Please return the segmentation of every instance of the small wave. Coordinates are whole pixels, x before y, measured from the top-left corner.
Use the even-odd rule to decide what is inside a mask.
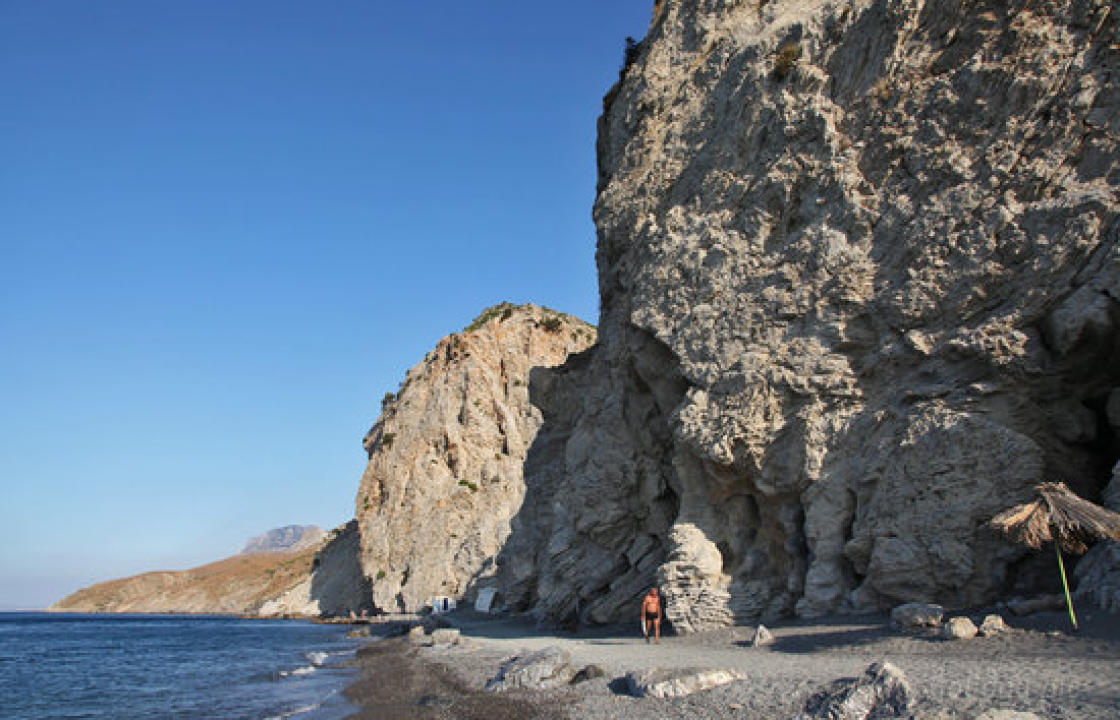
[[[289,711],[285,711],[278,715],[267,716],[265,720],[283,720],[311,712],[318,709],[321,705],[319,704],[312,704],[314,705],[301,706]]]
[[[312,664],[317,667],[324,664],[330,655],[328,652],[309,652],[304,655]]]
[[[282,677],[297,676],[308,675],[316,671],[316,667],[313,665],[310,666],[302,667],[289,671],[280,671],[279,675]]]

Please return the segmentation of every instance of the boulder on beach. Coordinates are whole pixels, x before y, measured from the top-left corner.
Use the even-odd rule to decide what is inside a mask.
[[[643,671],[631,671],[626,676],[627,690],[636,697],[670,698],[686,696],[696,692],[720,686],[743,679],[744,675],[735,670],[729,669],[701,668],[677,668],[667,669],[654,668]]]
[[[602,666],[595,664],[589,664],[578,671],[572,678],[569,684],[574,685],[593,679],[606,676],[606,671]]]
[[[978,630],[974,623],[967,617],[954,617],[947,622],[942,630],[942,637],[952,640],[965,639],[974,637],[978,634]]]
[[[574,674],[569,653],[558,646],[550,646],[541,650],[511,659],[502,665],[497,675],[487,682],[485,689],[489,692],[501,692],[516,688],[535,689],[547,689],[569,683]]]
[[[447,646],[460,644],[461,638],[460,630],[455,628],[441,628],[433,631],[431,635],[431,644],[437,646]]]
[[[984,617],[978,631],[981,636],[990,637],[1010,630],[1010,628],[999,614],[989,614]]]
[[[892,626],[904,629],[928,627],[940,627],[945,609],[941,605],[920,603],[915,602],[901,605],[892,609],[890,616]]]
[[[750,643],[752,647],[759,647],[769,645],[774,643],[775,639],[773,635],[765,626],[760,624],[755,630]]]
[[[803,714],[797,716],[796,720],[875,720],[888,718],[911,717],[914,707],[914,693],[907,678],[901,670],[889,662],[871,664],[860,678],[836,680],[828,687],[814,694],[806,703]]]

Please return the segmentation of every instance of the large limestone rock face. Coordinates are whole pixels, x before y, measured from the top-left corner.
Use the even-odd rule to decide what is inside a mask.
[[[408,373],[399,394],[385,398],[382,414],[364,440],[370,459],[358,492],[356,514],[361,540],[361,566],[371,586],[373,606],[382,612],[418,611],[432,595],[470,596],[494,571],[494,557],[509,535],[511,519],[523,504],[525,459],[542,423],[542,414],[530,401],[530,374],[562,364],[570,354],[587,349],[596,339],[595,327],[570,316],[534,306],[501,305],[484,312],[468,330],[447,337]]]
[[[728,0],[661,0],[649,30],[606,102],[599,129],[598,259],[602,305],[599,346],[540,381],[545,424],[526,466],[527,497],[502,561],[501,584],[512,605],[554,620],[602,622],[632,615],[645,584],[662,583],[667,615],[677,629],[692,630],[773,615],[882,609],[910,600],[960,606],[984,602],[1029,581],[1028,553],[981,528],[986,518],[1027,496],[1033,483],[1058,478],[1096,499],[1118,458],[1115,390],[1120,384],[1120,252],[1117,213],[1120,51],[1114,43],[1120,19],[1107,1],[1081,0],[1046,3],[879,0],[746,3]]]

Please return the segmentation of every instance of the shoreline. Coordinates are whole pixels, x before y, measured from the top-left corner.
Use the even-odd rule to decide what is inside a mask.
[[[660,645],[646,644],[629,625],[562,633],[540,631],[522,619],[483,616],[466,610],[446,616],[462,635],[458,646],[417,647],[402,637],[375,640],[359,650],[356,660],[358,674],[345,695],[362,710],[350,717],[360,720],[404,718],[589,718],[593,720],[694,717],[769,720],[794,717],[812,694],[837,679],[859,676],[872,662],[888,660],[903,670],[913,687],[918,719],[969,720],[992,708],[1024,711],[1055,720],[1103,720],[1120,717],[1120,618],[1100,611],[1086,612],[1080,633],[1063,631],[1064,612],[1046,612],[1024,617],[1004,616],[1012,630],[1001,635],[951,641],[926,633],[909,633],[888,628],[886,615],[791,621],[768,626],[776,639],[771,646],[750,647],[751,625],[683,636],[664,636]],[[604,677],[549,690],[485,693],[483,687],[505,659],[549,646],[558,646],[570,653],[574,671],[593,663],[605,669]],[[634,698],[625,692],[625,673],[653,668],[734,668],[746,679],[677,699]],[[954,615],[977,618],[981,611]]]

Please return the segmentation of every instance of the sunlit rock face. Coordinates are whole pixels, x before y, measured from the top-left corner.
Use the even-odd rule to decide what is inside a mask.
[[[360,543],[360,561],[375,612],[416,612],[437,595],[470,599],[495,571],[495,557],[509,535],[511,520],[521,507],[525,489],[523,474],[527,456],[542,423],[542,414],[530,401],[530,375],[558,365],[595,342],[596,328],[576,318],[533,305],[500,305],[486,311],[466,330],[443,339],[420,363],[409,371],[399,392],[385,398],[381,415],[363,441],[370,457],[357,496],[356,517]]]
[[[630,617],[646,587],[661,583],[669,620],[683,632],[778,615],[863,611],[915,600],[955,606],[984,602],[1037,582],[1030,554],[983,529],[983,522],[1043,480],[1061,478],[1090,499],[1098,498],[1120,454],[1117,425],[1108,421],[1109,396],[1120,383],[1120,254],[1117,218],[1120,49],[1116,14],[1108,2],[813,1],[663,0],[606,102],[599,128],[599,193],[595,204],[602,311],[598,346],[533,383],[533,397],[546,420],[527,456],[525,500],[500,561],[499,585],[508,605],[559,622],[606,622]]]

